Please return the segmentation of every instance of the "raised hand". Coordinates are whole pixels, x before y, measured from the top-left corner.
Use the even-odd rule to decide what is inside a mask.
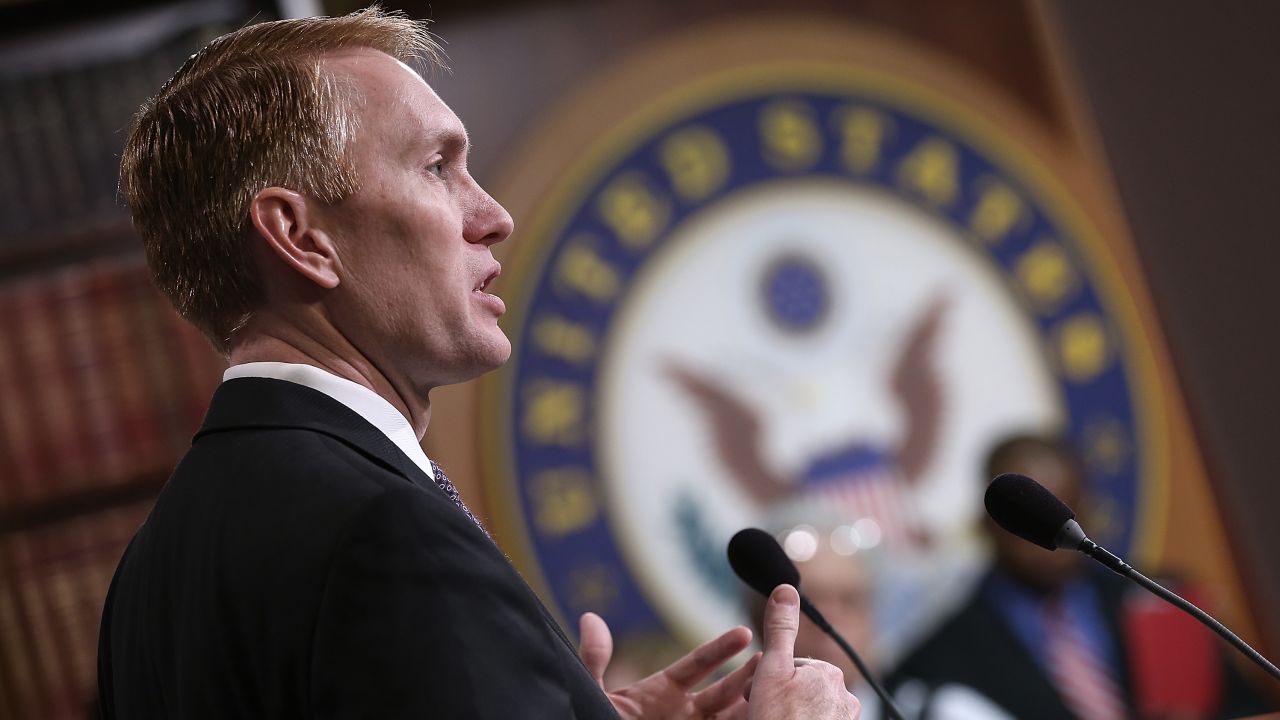
[[[751,684],[747,717],[751,720],[856,720],[861,715],[858,700],[845,688],[843,673],[833,665],[819,660],[794,658],[794,645],[799,625],[799,594],[791,585],[779,585],[772,593],[766,606],[763,625],[764,652]]]
[[[611,634],[604,620],[593,613],[585,613],[580,620],[580,655],[583,662],[624,720],[746,720],[748,710],[744,695],[760,657],[759,653],[741,667],[703,690],[694,692],[696,686],[750,643],[751,633],[746,627],[737,627],[698,647],[666,668],[632,685],[610,692],[604,687],[603,676],[612,656],[613,646]]]

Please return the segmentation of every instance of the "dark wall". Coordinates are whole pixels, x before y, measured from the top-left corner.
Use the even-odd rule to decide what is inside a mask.
[[[1276,92],[1280,63],[1280,4],[1264,1],[1204,2],[1057,0],[1051,4],[1101,134],[1206,456],[1210,477],[1241,563],[1254,612],[1271,649],[1280,645],[1280,565],[1274,557],[1280,545],[1280,525],[1272,515],[1280,505],[1275,454],[1280,398],[1280,335],[1276,315],[1280,308],[1280,95]]]

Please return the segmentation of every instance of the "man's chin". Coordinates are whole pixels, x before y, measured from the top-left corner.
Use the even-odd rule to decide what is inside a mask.
[[[490,347],[483,360],[483,366],[480,370],[479,374],[487,373],[500,368],[507,363],[512,354],[512,347],[508,339],[502,334],[501,341],[496,342]]]

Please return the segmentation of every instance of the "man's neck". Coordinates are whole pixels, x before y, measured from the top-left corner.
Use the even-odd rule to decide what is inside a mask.
[[[310,365],[368,388],[385,399],[408,419],[420,441],[424,435],[430,420],[430,403],[427,397],[419,397],[405,389],[398,388],[396,383],[381,372],[376,365],[344,341],[328,344],[298,332],[280,331],[270,332],[246,328],[239,331],[233,341],[229,359],[232,366],[253,362],[277,362]]]

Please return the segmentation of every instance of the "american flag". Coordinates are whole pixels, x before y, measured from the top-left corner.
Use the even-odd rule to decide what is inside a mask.
[[[893,454],[865,445],[854,444],[817,458],[807,468],[801,479],[804,497],[847,517],[852,522],[865,518],[873,519],[879,527],[881,535],[880,541],[890,548],[901,548],[911,545],[915,536],[912,514],[902,492],[899,472]]]

